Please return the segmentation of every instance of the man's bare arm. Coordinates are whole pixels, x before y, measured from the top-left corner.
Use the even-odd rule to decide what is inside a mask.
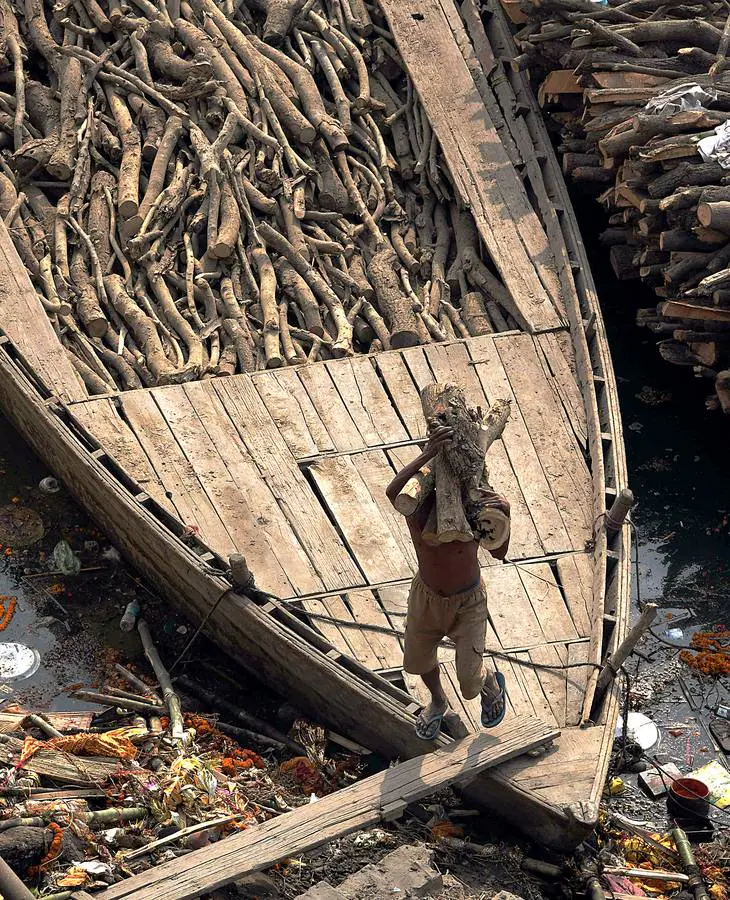
[[[443,426],[434,430],[420,455],[401,469],[396,475],[386,489],[386,496],[393,505],[397,497],[406,484],[423,466],[437,455],[441,449],[453,436],[453,429]]]

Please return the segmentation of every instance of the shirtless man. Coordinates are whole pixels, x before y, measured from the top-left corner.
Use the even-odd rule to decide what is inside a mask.
[[[437,652],[441,640],[447,635],[454,643],[456,650],[456,669],[462,696],[468,700],[481,695],[482,727],[493,727],[503,720],[506,698],[504,678],[501,673],[494,674],[486,669],[483,658],[487,619],[487,600],[478,562],[478,542],[431,543],[424,540],[422,533],[434,499],[406,519],[418,560],[418,571],[413,580],[409,596],[405,632],[404,671],[421,677],[431,695],[431,702],[417,719],[416,734],[423,740],[432,741],[438,736],[448,704],[440,680]],[[408,481],[422,466],[435,457],[453,436],[452,428],[438,427],[431,433],[422,453],[398,473],[386,489],[386,495],[392,504]],[[509,516],[508,502],[496,492],[487,502]],[[503,545],[490,551],[494,558],[503,559],[508,551],[509,535]]]

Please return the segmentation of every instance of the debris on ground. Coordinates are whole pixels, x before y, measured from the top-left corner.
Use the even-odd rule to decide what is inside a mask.
[[[76,690],[74,695],[106,707],[93,714],[60,714],[11,709],[0,720],[0,853],[13,870],[43,897],[72,889],[94,890],[276,816],[349,784],[358,777],[362,763],[357,755],[330,751],[325,731],[302,720],[295,723],[296,742],[268,727],[279,740],[233,726],[234,738],[213,711],[185,706],[179,736],[174,736],[177,693],[165,690],[165,700],[156,684],[117,664],[104,684],[94,691]]]

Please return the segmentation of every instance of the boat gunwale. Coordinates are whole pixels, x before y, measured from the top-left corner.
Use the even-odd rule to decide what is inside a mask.
[[[534,131],[545,149],[544,166],[550,174],[552,184],[545,180],[545,187],[552,200],[562,206],[563,213],[558,219],[566,251],[575,253],[576,271],[571,274],[580,308],[581,320],[576,322],[572,304],[566,304],[572,340],[584,342],[587,352],[585,359],[576,359],[577,366],[590,360],[591,366],[584,365],[585,382],[578,381],[585,403],[587,387],[600,421],[606,423],[590,442],[592,463],[595,454],[600,455],[603,483],[601,492],[594,491],[594,508],[597,523],[603,520],[610,497],[614,498],[629,484],[622,422],[615,374],[597,290],[568,190],[527,72],[523,70],[515,72],[507,62],[508,80],[517,99],[526,105]],[[611,571],[605,570],[603,586],[604,613],[608,611],[606,602],[615,593],[615,623],[607,646],[603,647],[602,657],[616,648],[627,632],[630,613],[631,523],[626,521],[610,543],[601,527],[594,552],[606,559],[609,552],[617,555]],[[461,0],[459,11],[464,20],[463,7],[475,8],[479,25],[494,54],[497,65],[503,65],[504,58],[491,43],[488,32],[497,29],[508,58],[514,58],[518,53],[506,13],[499,0]],[[586,710],[596,716],[596,724],[603,726],[605,731],[591,800],[597,806],[607,774],[615,724],[619,709],[620,688],[617,679],[596,711]],[[597,391],[596,385],[599,378],[603,380],[603,391]],[[465,27],[474,46],[475,41],[465,20]],[[480,12],[483,6],[487,12],[487,25]],[[589,431],[594,420],[588,415]],[[485,76],[490,76],[480,59]],[[605,465],[610,454],[612,465]]]

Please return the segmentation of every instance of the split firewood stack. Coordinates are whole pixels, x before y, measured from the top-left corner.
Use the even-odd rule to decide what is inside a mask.
[[[491,508],[485,501],[492,490],[484,458],[492,444],[501,437],[510,415],[510,401],[496,400],[487,413],[468,407],[463,390],[455,383],[435,383],[425,387],[421,394],[421,404],[429,431],[445,426],[453,429],[453,439],[404,486],[394,502],[396,510],[406,516],[411,516],[433,499],[428,518],[422,532],[424,540],[442,543],[478,540],[488,549],[496,549],[503,544],[509,533],[509,520],[501,511]]]
[[[559,128],[564,173],[578,183],[592,186],[611,217],[602,238],[619,279],[642,279],[660,298],[656,308],[638,310],[638,321],[660,336],[659,349],[664,360],[693,368],[695,374],[712,379],[715,389],[707,405],[730,413],[730,212],[730,154],[723,144],[730,134],[730,73],[726,57],[730,46],[730,21],[726,5],[718,2],[659,2],[655,0],[609,0],[608,6],[583,0],[523,0],[520,11],[527,22],[515,35],[520,51],[514,67],[529,67],[539,88],[539,99]]]
[[[505,330],[516,326],[500,302],[505,291],[481,250],[473,220],[459,205],[434,135],[382,16],[362,0],[172,0],[156,4],[145,0],[2,0],[0,73],[0,212],[45,308],[91,394],[210,377]]]

